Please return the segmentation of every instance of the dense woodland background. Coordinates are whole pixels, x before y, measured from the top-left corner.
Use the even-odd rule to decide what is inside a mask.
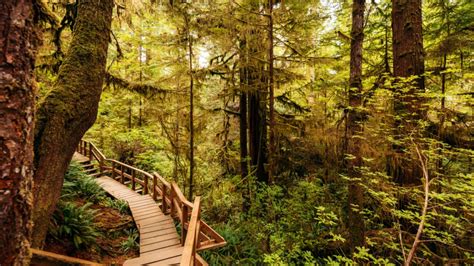
[[[191,1],[129,0],[115,1],[110,38],[106,29],[77,41],[70,30],[79,28],[81,1],[46,0],[42,25],[43,41],[36,58],[36,79],[38,83],[38,106],[52,98],[72,100],[60,110],[73,116],[82,109],[94,111],[94,107],[81,104],[88,97],[100,99],[96,121],[83,137],[94,142],[106,155],[150,172],[155,171],[177,182],[189,198],[202,194],[203,218],[225,238],[229,245],[202,255],[210,265],[245,264],[403,264],[407,261],[418,264],[469,264],[474,262],[474,147],[473,134],[474,4],[468,0],[371,0],[272,0],[223,0]],[[98,39],[99,54],[108,56],[87,63],[81,62],[81,48]],[[99,24],[107,25],[109,6],[88,10]],[[105,77],[102,94],[74,94],[100,84],[101,76]],[[35,147],[35,152],[44,154],[52,140]],[[59,84],[66,84],[63,95],[51,97]],[[93,123],[93,117],[80,122],[84,131]],[[43,111],[36,118],[45,121],[51,112]],[[70,49],[77,49],[77,59],[69,58]],[[62,141],[74,144],[79,135]],[[55,186],[61,188],[63,180],[60,176]],[[95,66],[105,62],[105,72]],[[49,217],[47,211],[35,217]],[[81,28],[85,32],[99,29]]]

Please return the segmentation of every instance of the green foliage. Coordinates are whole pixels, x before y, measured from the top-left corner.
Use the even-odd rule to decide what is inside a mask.
[[[66,173],[63,185],[62,196],[64,198],[75,198],[80,197],[87,200],[92,202],[97,203],[105,198],[105,192],[97,183],[94,178],[89,176],[83,172],[82,166],[78,163],[72,162],[69,167]]]
[[[139,237],[137,230],[133,229],[132,230],[128,230],[128,236],[126,240],[121,243],[121,248],[125,253],[130,251],[134,249],[138,249],[139,247],[138,239]]]
[[[234,263],[238,264],[251,265],[258,264],[259,260],[258,255],[259,254],[258,247],[253,242],[249,241],[248,236],[251,233],[243,226],[238,226],[239,222],[243,222],[239,217],[231,220],[226,224],[218,225],[212,227],[227,241],[227,245],[215,251],[206,251],[202,253],[202,257],[211,265],[228,265]]]
[[[103,200],[103,204],[108,207],[110,207],[116,209],[122,214],[131,214],[130,209],[128,204],[125,200],[113,199],[107,197]]]
[[[71,202],[61,202],[58,205],[57,209],[53,215],[52,224],[50,232],[57,240],[66,239],[71,241],[77,249],[86,249],[96,245],[96,240],[100,235],[100,234],[95,227],[93,222],[96,215],[96,211],[90,209],[91,203],[87,203],[81,206],[79,206]]]

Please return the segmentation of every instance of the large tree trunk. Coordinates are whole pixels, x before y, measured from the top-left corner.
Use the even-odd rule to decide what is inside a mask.
[[[35,172],[34,201],[35,209],[33,215],[34,223],[33,246],[38,247],[42,246],[47,232],[50,217],[60,196],[63,181],[63,177],[77,145],[84,134],[94,123],[97,115],[98,104],[102,90],[102,85],[105,74],[105,68],[114,0],[79,0],[77,10],[77,15],[71,43],[65,59],[60,68],[57,82],[53,90],[46,97],[39,107],[35,133]]]
[[[265,167],[268,161],[267,126],[267,115],[268,77],[265,70],[265,63],[258,58],[267,58],[267,53],[268,49],[265,40],[265,33],[261,27],[255,25],[263,22],[261,16],[249,16],[247,20],[248,22],[246,32],[244,32],[246,38],[245,55],[245,66],[247,73],[246,78],[247,90],[248,112],[249,145],[250,165],[251,175],[255,175],[259,182],[268,183],[268,174]],[[260,1],[249,1],[250,9],[258,13],[261,6]]]
[[[426,113],[423,109],[422,100],[417,94],[424,91],[424,61],[422,31],[422,0],[392,0],[393,61],[394,76],[399,78],[400,86],[396,89],[395,94],[394,110],[397,118],[396,125],[397,128],[396,133],[398,139],[405,135],[410,134],[417,129],[418,120],[423,119]],[[403,185],[419,183],[422,173],[420,167],[408,156],[403,151],[404,149],[403,144],[395,147],[396,157],[392,165],[392,174],[397,182]],[[405,82],[401,78],[412,77],[416,75],[416,79],[412,82]]]
[[[264,92],[260,91],[259,84],[253,86],[258,86],[253,91],[249,93],[249,110],[248,114],[249,118],[249,136],[251,164],[251,169],[252,171],[260,182],[268,183],[268,176],[264,166],[267,162],[267,141],[266,134],[267,136],[266,125],[266,97],[264,97]],[[257,83],[261,83],[258,80]]]
[[[348,96],[350,106],[347,118],[347,154],[353,155],[346,159],[346,164],[348,175],[352,179],[349,183],[348,192],[348,225],[350,232],[352,248],[364,245],[364,221],[361,213],[364,201],[364,191],[359,179],[363,178],[359,168],[362,166],[361,141],[361,137],[363,130],[363,115],[360,108],[362,107],[362,54],[364,35],[363,31],[364,25],[365,0],[354,0],[352,10],[351,50],[350,65],[350,87]]]
[[[33,168],[33,142],[35,95],[35,86],[33,70],[36,52],[39,40],[37,33],[34,28],[33,0],[20,1],[2,0],[0,4],[0,207],[0,265],[28,265],[30,257],[29,250],[29,242],[31,234],[31,225],[30,221],[31,215]]]

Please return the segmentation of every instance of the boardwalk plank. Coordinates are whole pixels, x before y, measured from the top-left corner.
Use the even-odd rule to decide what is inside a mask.
[[[154,216],[150,216],[146,217],[140,216],[136,217],[136,219],[134,220],[140,221],[142,223],[155,222],[153,221],[159,222],[164,220],[168,220],[170,218],[163,215],[159,216],[155,215]]]
[[[159,213],[158,214],[156,210],[151,210],[144,212],[140,212],[132,211],[134,218],[139,219],[147,218],[157,216],[157,217],[159,216],[168,217],[164,215]]]
[[[179,255],[179,256],[171,258],[162,261],[146,264],[149,265],[157,266],[162,265],[179,265],[181,260],[181,255]]]
[[[153,226],[143,227],[140,230],[141,234],[146,234],[148,233],[155,232],[171,228],[175,228],[175,227],[174,223],[170,221],[171,222],[165,222],[154,225]]]
[[[163,229],[146,233],[142,233],[142,234],[140,237],[141,240],[145,240],[151,238],[157,237],[163,235],[172,233],[176,233],[176,230],[174,226],[172,227],[167,229]]]
[[[140,239],[140,245],[143,246],[144,246],[157,243],[164,241],[173,239],[174,238],[179,237],[176,232],[172,233],[171,233],[155,237],[146,239]]]
[[[170,259],[174,259],[175,262],[176,258],[180,259],[181,255],[183,251],[183,247],[179,246],[176,247],[169,248],[167,249],[163,249],[158,253],[148,254],[141,257],[126,261],[124,265],[124,266],[131,265],[149,265],[153,263],[158,264],[165,265],[169,265],[169,263]]]
[[[137,223],[141,228],[145,228],[151,226],[155,225],[153,224],[167,223],[170,221],[167,219],[160,219],[162,220],[154,219],[150,219],[145,221],[141,220],[135,220]]]
[[[170,240],[162,241],[162,242],[149,245],[141,246],[140,247],[140,253],[150,251],[157,250],[172,246],[178,244],[180,244],[180,240],[176,239],[172,239]]]

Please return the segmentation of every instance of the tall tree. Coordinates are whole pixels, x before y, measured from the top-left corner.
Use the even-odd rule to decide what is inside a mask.
[[[418,119],[423,119],[425,112],[423,111],[422,100],[418,94],[424,91],[425,84],[423,75],[424,73],[424,58],[422,28],[422,0],[392,0],[392,7],[393,71],[395,77],[399,78],[400,83],[395,92],[395,98],[394,109],[397,120],[396,122],[398,138],[417,128]],[[395,149],[397,156],[392,174],[397,182],[401,184],[409,184],[418,183],[418,180],[422,175],[420,167],[406,156],[403,153],[404,148],[399,145]],[[402,78],[414,78],[414,82],[408,82]]]
[[[189,183],[189,187],[188,198],[191,200],[193,196],[194,184],[194,172],[195,168],[194,159],[194,87],[193,64],[193,44],[191,31],[190,26],[190,16],[185,9],[183,15],[184,16],[186,32],[187,40],[189,76],[189,102],[190,106],[189,113],[189,129],[190,133],[189,142],[189,160],[190,164]]]
[[[37,115],[34,145],[35,150],[34,201],[35,209],[33,215],[34,225],[33,246],[37,247],[42,246],[47,232],[50,217],[59,198],[65,172],[77,145],[83,135],[94,123],[97,115],[98,104],[102,90],[102,86],[105,75],[105,69],[114,1],[110,0],[80,0],[78,4],[72,39],[70,46],[63,63],[60,68],[57,81],[53,89],[40,104]]]
[[[268,73],[268,80],[269,102],[269,138],[269,167],[268,171],[269,181],[272,182],[274,181],[275,167],[275,154],[276,150],[275,143],[275,125],[274,102],[274,52],[273,35],[274,27],[273,12],[274,0],[268,0],[268,18],[269,22],[267,32],[268,30],[268,62],[269,66]]]
[[[268,174],[265,169],[265,165],[268,161],[267,134],[267,126],[266,122],[267,116],[267,90],[266,81],[267,77],[265,73],[264,63],[262,63],[261,58],[265,58],[265,51],[264,34],[259,25],[262,21],[262,17],[259,13],[260,5],[259,1],[251,1],[249,6],[251,10],[258,14],[249,15],[246,36],[246,56],[249,57],[245,60],[248,73],[246,83],[248,87],[248,113],[249,143],[250,162],[252,174],[256,176],[258,181],[268,183]]]
[[[248,79],[248,69],[241,66],[239,69],[240,92],[239,101],[239,108],[240,112],[239,123],[239,132],[240,154],[240,168],[241,178],[243,181],[242,198],[243,196],[243,211],[246,212],[250,207],[250,198],[248,188],[248,135],[247,131],[248,127],[247,118],[247,110],[248,106],[247,99],[247,90],[246,82]],[[240,40],[240,50],[239,57],[241,61],[241,65],[245,65],[245,55],[244,51],[245,45],[245,40]]]
[[[350,231],[352,248],[364,245],[364,220],[361,213],[364,201],[364,190],[360,183],[362,176],[359,168],[362,166],[361,137],[363,133],[363,113],[361,112],[362,102],[362,67],[364,31],[364,22],[365,0],[354,0],[352,8],[351,50],[350,53],[350,77],[349,81],[350,85],[348,96],[349,100],[349,111],[347,117],[347,146],[346,165],[348,174],[351,179],[348,190],[348,226]]]
[[[39,41],[38,35],[34,27],[34,8],[35,0],[23,1],[1,0],[0,5],[0,207],[0,265],[29,265],[29,242],[31,234],[31,211],[33,168],[33,145],[35,94],[34,68],[36,51]]]

